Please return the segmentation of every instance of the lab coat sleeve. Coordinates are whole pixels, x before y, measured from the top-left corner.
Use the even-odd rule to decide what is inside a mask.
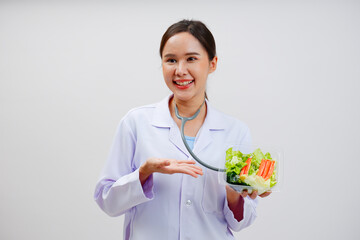
[[[233,230],[234,231],[239,231],[251,225],[254,221],[257,215],[256,212],[256,207],[258,203],[258,198],[254,199],[254,200],[247,196],[244,200],[244,205],[243,218],[239,223],[234,217],[233,213],[228,206],[228,202],[225,198],[224,211],[225,218],[228,224],[229,228]]]
[[[224,215],[230,229],[234,231],[239,231],[249,226],[253,223],[257,216],[256,209],[258,202],[258,197],[254,200],[247,196],[244,200],[244,202],[243,219],[239,222],[235,219],[234,215],[230,208],[228,207],[228,203],[226,198],[225,196],[224,211]],[[251,143],[252,141],[250,131],[248,127],[246,125],[244,133],[241,138],[241,142],[246,143]]]
[[[131,128],[130,128],[125,119],[123,119],[118,126],[111,150],[104,168],[95,189],[94,198],[97,203],[104,212],[111,216],[118,216],[123,214],[135,206],[153,199],[153,179],[152,174],[142,187],[139,177],[139,170],[134,167],[133,158],[135,150],[135,146],[136,140]]]

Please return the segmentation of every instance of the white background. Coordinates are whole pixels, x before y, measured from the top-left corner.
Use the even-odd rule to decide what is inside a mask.
[[[112,218],[99,210],[92,197],[97,179],[106,159],[116,126],[124,114],[133,107],[159,101],[169,93],[163,81],[158,50],[161,36],[169,25],[184,18],[198,19],[206,23],[217,41],[219,62],[217,71],[208,79],[208,93],[210,100],[215,107],[244,121],[250,126],[254,141],[281,146],[285,152],[285,181],[281,191],[261,200],[258,209],[258,218],[252,226],[236,234],[237,239],[348,239],[360,239],[359,174],[360,150],[360,1],[333,1],[193,1],[88,1],[84,2],[46,1],[30,2],[0,1],[0,239],[8,240],[19,239],[122,239],[122,217]]]

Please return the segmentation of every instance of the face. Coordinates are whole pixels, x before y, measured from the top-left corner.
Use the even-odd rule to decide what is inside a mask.
[[[169,89],[173,92],[175,101],[181,101],[186,102],[190,101],[199,102],[203,102],[206,85],[208,75],[214,71],[215,71],[217,62],[217,57],[210,61],[207,52],[198,40],[188,32],[183,32],[175,35],[168,39],[163,49],[162,56],[162,66],[164,79]]]

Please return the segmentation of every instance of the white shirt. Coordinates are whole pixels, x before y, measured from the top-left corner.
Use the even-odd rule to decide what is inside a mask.
[[[185,147],[180,136],[180,131],[170,114],[168,106],[169,97],[158,103],[133,109],[122,119],[117,129],[113,144],[107,161],[95,190],[94,197],[99,206],[110,216],[117,216],[125,214],[124,231],[124,239],[139,240],[145,239],[152,240],[194,239],[198,240],[221,239],[234,239],[231,230],[238,231],[248,226],[255,220],[257,199],[245,198],[244,209],[244,219],[238,222],[229,208],[227,203],[225,186],[219,184],[217,172],[202,167],[204,175],[197,178],[184,174],[169,174],[153,173],[142,187],[140,182],[138,168],[150,157],[179,159],[177,160],[192,159]],[[224,168],[225,156],[226,149],[232,144],[238,144],[252,141],[248,127],[240,121],[216,110],[207,102],[207,114],[204,122],[196,137],[193,152],[203,161],[218,168]]]

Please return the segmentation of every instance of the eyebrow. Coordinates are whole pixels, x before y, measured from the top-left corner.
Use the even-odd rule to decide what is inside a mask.
[[[185,54],[186,56],[191,55],[201,55],[199,53],[195,52],[190,52]],[[177,55],[170,53],[168,54],[167,54],[163,57],[174,57]]]

